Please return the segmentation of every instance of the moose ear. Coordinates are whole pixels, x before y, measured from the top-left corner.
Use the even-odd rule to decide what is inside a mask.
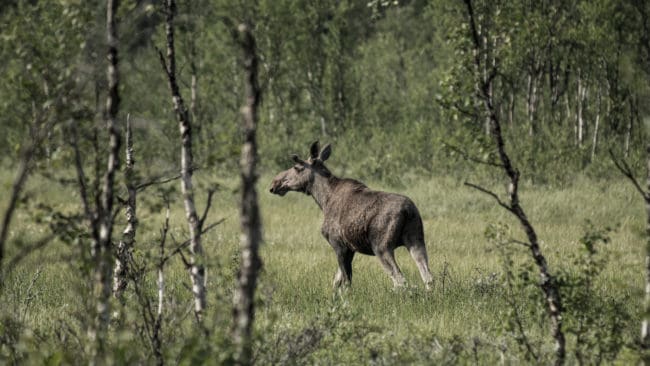
[[[320,152],[319,157],[320,160],[324,162],[325,161],[328,159],[331,153],[331,144],[327,144]]]
[[[319,143],[320,142],[316,141],[314,142],[313,142],[310,148],[310,157],[313,159],[317,159],[319,154]]]

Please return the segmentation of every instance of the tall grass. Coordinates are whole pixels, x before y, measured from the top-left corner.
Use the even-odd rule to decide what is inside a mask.
[[[258,362],[322,363],[326,364],[382,362],[386,363],[469,362],[475,357],[485,363],[506,359],[522,361],[513,351],[511,336],[502,326],[509,315],[502,280],[502,257],[483,235],[490,222],[510,225],[514,237],[524,238],[515,221],[486,196],[462,185],[462,181],[447,177],[405,178],[397,188],[369,182],[371,188],[394,191],[410,196],[418,206],[423,217],[430,264],[436,282],[434,291],[426,292],[415,266],[404,247],[397,250],[396,258],[408,281],[407,289],[395,290],[376,258],[357,254],[353,263],[353,286],[340,293],[332,290],[332,280],[337,266],[334,252],[320,234],[322,214],[311,198],[295,192],[281,198],[267,193],[270,176],[265,174],[258,185],[265,243],[260,251],[264,266],[260,280],[256,329]],[[639,307],[643,285],[643,204],[625,180],[601,181],[582,178],[564,187],[522,186],[522,203],[538,233],[552,271],[569,266],[568,258],[577,252],[587,219],[597,227],[619,224],[607,249],[611,258],[598,281],[598,291],[612,296],[629,297],[626,307],[631,314],[628,341],[632,343],[640,317]],[[73,333],[82,338],[88,279],[80,275],[76,245],[56,242],[24,259],[8,278],[0,300],[1,318],[22,321],[31,336],[20,335],[28,343],[37,336],[44,358],[60,346],[74,347]],[[239,230],[237,180],[221,181],[208,222],[225,217],[226,221],[204,237],[208,268],[208,285],[212,333],[227,334],[230,311],[230,296],[238,263]],[[27,199],[18,212],[10,236],[8,258],[18,252],[20,243],[30,243],[46,231],[47,217],[38,222],[34,221],[35,202],[46,202],[57,210],[71,212],[80,208],[74,191],[36,177],[29,182]],[[137,254],[141,258],[153,257],[163,216],[158,190],[153,189],[140,195]],[[167,307],[190,308],[189,277],[178,258],[167,269]],[[183,351],[182,335],[192,333],[192,317],[182,318],[180,309],[167,317],[166,356],[178,360]],[[181,200],[173,201],[170,233],[178,242],[188,237]],[[543,321],[529,318],[531,335],[545,347],[543,339],[548,333]],[[216,177],[201,171],[197,175],[199,189],[215,182]],[[126,333],[114,342],[133,342],[139,336]],[[516,263],[529,261],[524,250],[515,253]],[[135,304],[135,295],[129,289],[126,304]],[[6,185],[12,176],[3,173],[0,183]],[[116,236],[122,230],[122,217],[118,217]],[[530,298],[520,298],[522,304],[530,303]],[[3,208],[7,198],[2,195],[0,204]],[[148,283],[153,294],[153,278]],[[72,328],[67,334],[61,327]],[[146,349],[132,352],[146,354]],[[492,188],[503,191],[496,183]]]

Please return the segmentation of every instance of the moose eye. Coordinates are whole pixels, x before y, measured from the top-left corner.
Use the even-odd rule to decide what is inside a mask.
[[[299,172],[304,170],[304,167],[297,165],[293,167],[295,170]]]

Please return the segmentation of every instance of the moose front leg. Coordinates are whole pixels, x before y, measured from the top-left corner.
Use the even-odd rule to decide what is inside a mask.
[[[339,267],[335,275],[333,284],[334,288],[339,288],[343,285],[347,286],[351,285],[352,275],[352,261],[354,256],[354,252],[346,247],[340,246],[333,244],[334,249],[336,253]]]

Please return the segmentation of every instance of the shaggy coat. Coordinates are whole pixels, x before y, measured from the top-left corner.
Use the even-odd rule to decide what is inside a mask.
[[[402,195],[372,190],[359,181],[334,176],[324,164],[332,151],[329,143],[319,152],[318,141],[311,146],[310,158],[306,161],[292,155],[295,165],[291,168],[278,174],[273,180],[270,192],[282,196],[291,191],[298,191],[312,196],[324,213],[324,221],[320,231],[336,253],[339,265],[334,281],[335,287],[351,283],[352,275],[351,263],[355,253],[377,256],[386,271],[391,277],[395,286],[401,286],[406,282],[394,258],[394,249],[400,246],[406,246],[417,265],[425,285],[428,289],[433,281],[429,269],[421,217],[417,208],[411,199]]]

